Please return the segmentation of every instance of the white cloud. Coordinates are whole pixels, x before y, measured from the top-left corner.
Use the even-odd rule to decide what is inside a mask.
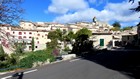
[[[136,6],[137,4],[136,3],[132,4],[125,1],[126,2],[118,3],[109,3],[106,5],[104,11],[105,9],[108,13],[108,17],[109,15],[110,20],[116,20],[120,21],[125,22],[136,20],[138,20],[138,17],[139,13],[135,13],[134,11],[130,10],[131,8]]]
[[[84,0],[52,0],[52,4],[49,6],[48,7],[48,11],[53,13],[64,14],[68,12],[69,11],[74,11],[81,10],[85,9],[89,7],[87,2]]]
[[[66,14],[62,16],[56,18],[54,21],[55,22],[67,23],[71,22],[84,21],[85,21],[89,20],[87,21],[92,20],[93,16],[99,13],[99,11],[97,11],[97,10],[92,8],[88,8],[88,9],[76,12],[72,14]]]
[[[138,5],[136,2],[133,4],[127,2],[129,1],[125,1],[121,3],[110,3],[106,4],[106,5],[103,10],[100,11],[93,8],[89,8],[82,10],[78,10],[71,14],[69,13],[65,14],[61,16],[56,17],[54,20],[56,22],[66,23],[70,22],[85,21],[91,21],[94,16],[96,16],[98,20],[109,22],[109,21],[113,21],[116,20],[114,21],[127,22],[133,21],[137,21],[139,20],[138,16],[139,18],[140,14],[132,11],[129,9]]]

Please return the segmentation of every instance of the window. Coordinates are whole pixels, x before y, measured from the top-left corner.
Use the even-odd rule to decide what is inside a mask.
[[[39,41],[37,41],[37,44],[39,44]]]
[[[26,34],[26,32],[23,33]]]
[[[31,36],[28,38],[33,38]]]
[[[15,36],[12,37],[15,38]]]
[[[32,48],[33,47],[29,46],[29,50],[32,50]]]
[[[10,34],[10,32],[8,32],[7,31],[6,36],[9,36]]]
[[[35,46],[35,48],[38,48],[38,46]]]
[[[26,38],[26,36],[23,36],[23,38]]]
[[[40,36],[40,34],[37,35]]]
[[[44,35],[47,36],[47,34]]]
[[[12,33],[15,34],[15,32]]]
[[[9,30],[9,27],[7,27],[7,30]]]
[[[22,32],[19,32],[19,35],[22,35]]]
[[[35,39],[38,40],[38,37]]]
[[[18,39],[22,39],[21,35],[20,37],[19,35]]]
[[[104,30],[105,32],[109,30],[107,29]]]
[[[29,32],[29,34],[32,34],[32,32]]]

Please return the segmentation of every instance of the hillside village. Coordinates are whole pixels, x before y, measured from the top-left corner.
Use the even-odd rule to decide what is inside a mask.
[[[52,40],[48,39],[48,33],[57,29],[59,29],[62,31],[66,30],[67,32],[72,31],[75,33],[76,33],[79,29],[86,28],[92,31],[92,36],[88,39],[93,41],[93,44],[94,48],[99,49],[105,49],[103,48],[111,49],[117,47],[121,47],[126,45],[126,43],[132,44],[135,46],[139,46],[140,44],[139,45],[140,35],[139,37],[140,31],[138,30],[140,30],[138,26],[135,27],[134,26],[132,30],[120,31],[112,31],[111,28],[114,27],[104,22],[97,21],[95,17],[93,18],[93,22],[80,22],[65,24],[56,23],[46,22],[36,22],[24,21],[20,21],[19,26],[14,27],[7,24],[7,25],[5,24],[0,26],[0,33],[1,37],[0,38],[0,45],[1,43],[3,47],[5,52],[9,54],[13,53],[14,50],[11,45],[16,42],[25,42],[26,44],[25,52],[26,51],[30,51],[32,50],[31,43],[32,38],[34,38],[35,42],[35,50],[41,50],[46,48],[47,44],[47,43],[51,41]],[[58,40],[62,49],[64,49],[64,47],[63,42],[62,42]],[[69,43],[69,48],[72,49],[72,45],[70,44]]]
[[[40,0],[0,0],[0,79],[140,79],[140,19],[140,0]]]

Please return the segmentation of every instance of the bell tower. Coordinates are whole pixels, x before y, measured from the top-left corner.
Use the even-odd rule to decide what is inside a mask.
[[[96,23],[97,21],[96,17],[93,17],[93,22]]]

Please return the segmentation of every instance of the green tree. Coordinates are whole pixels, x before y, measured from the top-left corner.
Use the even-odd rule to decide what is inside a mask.
[[[92,32],[86,28],[84,28],[80,29],[80,30],[76,32],[75,37],[76,40],[79,41],[83,41],[88,39],[92,34]]]
[[[20,54],[24,52],[24,50],[26,47],[25,43],[15,43],[15,50],[16,54]]]
[[[114,27],[109,30],[116,31],[120,31],[120,28],[118,27]]]
[[[35,47],[34,37],[33,36],[31,43],[32,47],[32,51],[34,51]]]
[[[66,41],[70,41],[71,42],[74,38],[75,40],[75,33],[74,35],[73,31],[69,31],[71,32],[67,32],[69,33],[65,36],[66,40]]]
[[[115,21],[117,22],[115,22],[112,24],[113,28],[111,28],[111,30],[116,31],[120,31],[121,26],[119,22]]]
[[[57,39],[52,39],[54,40],[50,40],[52,41],[47,44],[47,48],[52,48],[53,49],[59,47],[57,46],[58,44]]]
[[[48,33],[48,38],[52,40],[54,39],[61,40],[62,40],[62,31],[59,29],[54,30],[56,31],[52,31]]]
[[[11,24],[15,24],[15,22],[17,22],[21,19],[21,15],[23,12],[23,10],[20,6],[20,5],[22,2],[22,0],[0,0],[0,23]]]
[[[48,33],[48,38],[52,40],[57,38],[57,35],[55,31],[52,31]]]
[[[114,27],[122,28],[121,27],[120,23],[116,21],[117,22],[115,22],[111,25]]]
[[[92,32],[86,28],[84,28],[79,30],[78,30],[75,35],[75,40],[76,40],[73,46],[72,52],[78,54],[76,55],[80,55],[84,53],[82,52],[89,51],[92,47],[92,43],[89,43],[91,42],[87,39],[92,35]]]
[[[65,33],[65,30],[64,32],[59,29],[56,29],[56,33],[59,41],[60,39],[62,42],[63,38],[63,33]]]
[[[58,46],[58,40],[62,41],[63,39],[62,40],[63,36],[63,32],[59,29],[54,30],[56,31],[52,31],[48,33],[48,38],[52,40],[51,41],[50,44],[49,42],[47,46],[53,48],[59,47]]]
[[[3,48],[1,44],[0,46],[0,68],[4,68],[9,67],[10,63],[11,65],[10,57],[5,53]]]
[[[129,27],[125,27],[121,30],[125,31],[123,30],[132,30],[132,27],[128,26]]]
[[[62,34],[65,35],[67,34],[67,31],[64,29],[63,28]]]
[[[67,31],[64,29],[62,32],[61,42],[62,41],[64,41],[65,43],[67,36]]]

